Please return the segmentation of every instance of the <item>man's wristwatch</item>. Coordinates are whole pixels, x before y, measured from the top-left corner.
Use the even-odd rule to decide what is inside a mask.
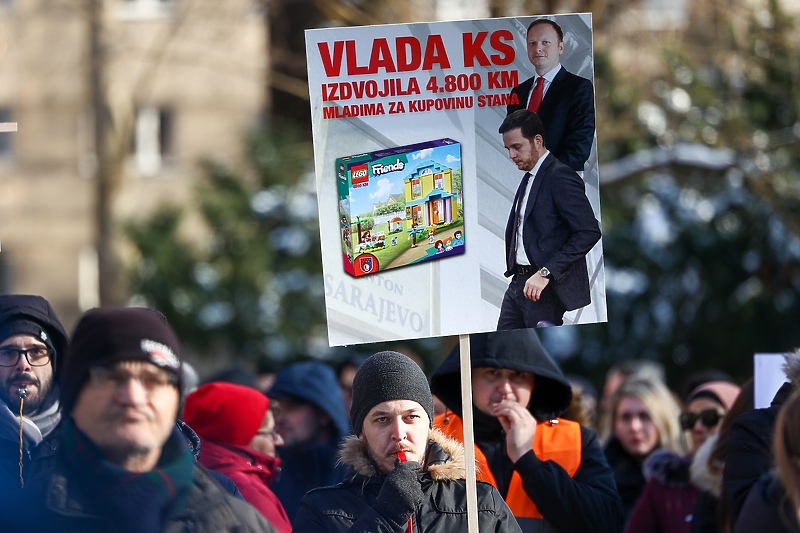
[[[548,268],[547,267],[543,267],[538,270],[538,274],[542,277],[547,278],[550,276],[550,272]]]

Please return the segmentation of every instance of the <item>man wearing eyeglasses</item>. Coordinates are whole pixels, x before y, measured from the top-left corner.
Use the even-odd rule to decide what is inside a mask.
[[[54,385],[54,378],[57,367],[56,362],[66,349],[67,335],[53,308],[47,300],[39,295],[0,295],[0,400],[0,477],[0,490],[4,491],[22,485],[31,450],[53,431],[61,418],[58,387]]]
[[[10,522],[12,531],[23,528],[27,531],[138,532],[173,531],[213,532],[238,531],[275,531],[274,527],[250,505],[227,494],[195,460],[180,431],[175,425],[181,398],[181,351],[176,335],[161,313],[145,308],[95,309],[84,314],[75,329],[59,377],[62,412],[60,443],[47,468],[32,477],[22,493],[20,507],[26,511],[20,515],[4,512],[4,529]]]

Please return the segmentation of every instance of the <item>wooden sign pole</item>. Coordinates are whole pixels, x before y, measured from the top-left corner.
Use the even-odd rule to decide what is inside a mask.
[[[467,505],[468,529],[469,533],[479,533],[478,527],[476,477],[474,438],[474,429],[472,405],[471,374],[471,364],[469,335],[459,335],[460,359],[461,393],[464,434],[463,440],[465,449]]]

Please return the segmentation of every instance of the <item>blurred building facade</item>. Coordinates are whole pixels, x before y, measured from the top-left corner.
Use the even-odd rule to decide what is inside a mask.
[[[234,163],[242,157],[243,134],[259,120],[267,105],[269,43],[263,11],[253,0],[54,0],[11,0],[0,3],[0,122],[17,122],[18,132],[0,134],[0,291],[42,294],[52,302],[67,324],[72,324],[82,310],[98,304],[97,255],[95,250],[96,162],[90,59],[97,53],[110,120],[106,140],[114,173],[110,210],[115,223],[151,213],[163,200],[182,202],[188,200],[200,157],[209,157]],[[89,35],[92,16],[100,23],[100,46],[92,46]],[[122,247],[121,237],[116,237],[115,246]]]

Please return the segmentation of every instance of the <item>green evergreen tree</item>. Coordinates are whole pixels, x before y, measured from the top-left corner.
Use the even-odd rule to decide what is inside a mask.
[[[130,271],[131,291],[134,301],[155,307],[164,313],[188,348],[199,355],[213,357],[223,353],[254,362],[294,359],[316,354],[326,345],[325,317],[315,189],[311,174],[312,156],[310,143],[302,139],[294,129],[283,126],[280,131],[260,130],[247,136],[248,159],[244,169],[235,169],[214,161],[204,161],[195,196],[196,210],[176,205],[164,205],[149,220],[125,223],[125,231],[138,253],[138,259]],[[187,226],[198,217],[202,221],[199,233],[197,225]],[[186,229],[192,230],[193,238],[186,237]]]
[[[800,175],[800,153],[796,125],[798,118],[796,87],[798,49],[793,20],[780,10],[778,2],[770,1],[766,10],[755,11],[741,40],[732,30],[716,48],[694,47],[690,38],[663,53],[670,71],[647,87],[626,82],[607,61],[599,60],[598,74],[606,81],[606,105],[608,138],[599,131],[600,151],[615,160],[614,165],[631,168],[600,187],[607,286],[608,324],[581,326],[570,343],[562,342],[572,334],[550,330],[544,335],[553,349],[565,358],[565,369],[601,377],[608,365],[625,358],[647,358],[663,362],[674,386],[694,370],[719,367],[741,380],[753,374],[752,355],[757,352],[782,352],[800,345],[800,330],[796,325],[800,307]],[[601,168],[601,178],[608,178],[613,166]]]

